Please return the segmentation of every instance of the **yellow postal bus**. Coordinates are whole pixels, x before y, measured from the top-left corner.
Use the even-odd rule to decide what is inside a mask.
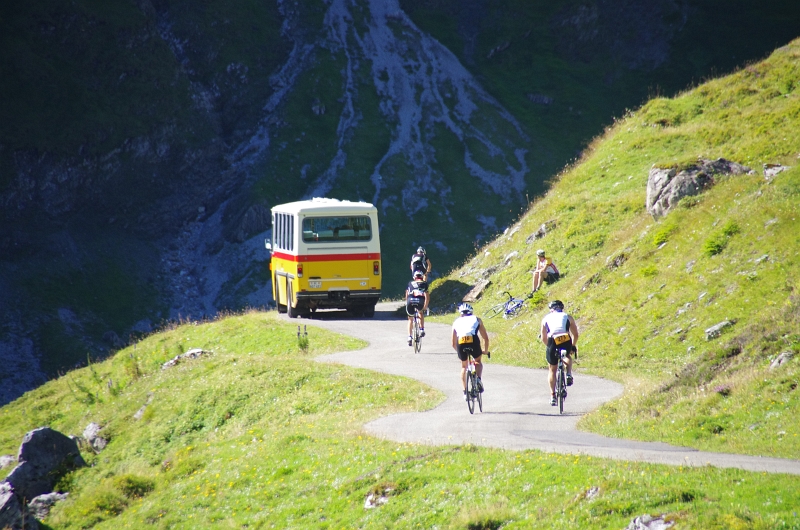
[[[360,316],[372,317],[381,294],[381,264],[377,209],[370,203],[343,201],[326,198],[315,199],[278,205],[272,208],[272,241],[265,244],[272,253],[270,267],[272,279],[272,290],[279,312],[286,312],[291,319],[314,311],[318,308],[334,308],[345,309]]]

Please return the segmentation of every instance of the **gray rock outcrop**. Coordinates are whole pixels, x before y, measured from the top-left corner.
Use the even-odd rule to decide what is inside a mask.
[[[774,360],[770,363],[770,370],[773,370],[785,364],[794,357],[794,352],[790,351],[784,351]]]
[[[186,353],[175,356],[174,358],[162,364],[162,370],[175,366],[184,360],[200,358],[203,355],[210,353],[210,352],[199,348],[195,348],[186,352]]]
[[[542,224],[537,231],[529,235],[526,239],[526,244],[530,244],[537,240],[542,238],[550,232],[554,230],[557,224],[556,220],[549,220]]]
[[[467,302],[472,303],[477,301],[481,297],[483,292],[487,286],[491,284],[491,281],[486,279],[482,279],[477,282],[477,284],[462,298],[462,302]]]
[[[0,457],[0,469],[7,467],[16,462],[16,458],[12,455],[3,455],[1,456]]]
[[[27,507],[30,514],[37,519],[41,520],[48,516],[51,509],[56,503],[65,500],[68,494],[52,492],[47,494],[41,495],[36,497],[29,503]]]
[[[96,452],[102,451],[106,446],[108,442],[105,438],[101,437],[99,433],[102,428],[99,424],[92,422],[84,429],[82,437],[92,448]]]
[[[696,195],[714,184],[714,175],[729,174],[741,174],[752,173],[751,168],[720,158],[714,161],[702,159],[696,164],[680,171],[675,168],[664,168],[652,167],[649,173],[646,194],[646,209],[655,218],[664,217],[684,197]]]
[[[0,483],[0,528],[12,530],[35,529],[39,528],[38,521],[31,516],[15,494],[11,485],[5,482]]]
[[[6,478],[4,482],[10,484],[13,488],[14,493],[21,501],[30,500],[40,495],[51,492],[57,480],[65,473],[73,469],[86,465],[81,455],[76,441],[48,427],[42,427],[26,434],[20,447],[18,458],[19,463]]]
[[[786,170],[790,169],[790,167],[779,164],[764,164],[764,176],[767,181],[771,180],[780,173]]]
[[[666,530],[674,525],[674,521],[669,521],[665,519],[663,515],[657,516],[655,517],[648,514],[634,518],[626,528],[626,530]]]
[[[725,320],[705,330],[706,340],[711,340],[721,335],[723,330],[733,325],[736,322],[734,321]]]

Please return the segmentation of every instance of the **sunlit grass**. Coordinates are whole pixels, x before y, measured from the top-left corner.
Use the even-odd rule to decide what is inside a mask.
[[[336,349],[359,347],[362,343],[310,327],[308,350],[299,346],[295,326],[280,323],[273,313],[252,312],[198,325],[183,325],[148,337],[106,361],[70,373],[31,392],[0,410],[0,452],[12,453],[26,430],[46,423],[66,433],[80,433],[87,422],[98,421],[110,443],[101,453],[82,452],[90,466],[63,477],[56,488],[70,493],[66,501],[57,504],[45,522],[50,528],[206,528],[249,527],[303,528],[528,528],[625,527],[635,515],[664,512],[685,527],[720,526],[739,521],[764,529],[795,521],[793,511],[800,501],[800,479],[732,470],[696,469],[612,461],[589,457],[481,448],[469,445],[436,447],[374,439],[361,430],[365,421],[391,413],[429,408],[441,399],[439,393],[411,380],[337,365],[311,362],[313,356]],[[209,353],[162,371],[162,362],[197,346]],[[112,393],[107,383],[114,378],[118,389]],[[145,413],[137,420],[133,416],[146,403]]]
[[[532,310],[513,320],[486,320],[493,342],[493,361],[544,368],[544,348],[537,339],[546,301],[561,298],[581,326],[579,369],[626,383],[626,395],[582,420],[581,427],[612,436],[658,440],[710,450],[795,457],[800,453],[797,425],[789,420],[797,410],[797,361],[770,371],[769,362],[783,351],[799,353],[800,272],[797,205],[800,198],[800,133],[800,95],[798,91],[800,42],[795,41],[764,62],[671,99],[659,97],[621,119],[595,140],[579,162],[564,171],[548,194],[536,202],[521,220],[437,285],[456,279],[467,288],[482,277],[492,280],[475,309],[479,314],[503,299],[503,290],[520,297],[531,290],[530,273],[537,248],[544,248],[561,269],[562,279],[528,302]],[[753,168],[754,175],[716,176],[713,189],[683,201],[666,218],[655,220],[644,209],[647,175],[651,166],[684,168],[698,159],[723,157]],[[720,337],[707,341],[704,330],[727,319],[735,323]],[[779,163],[793,167],[769,181],[764,178],[762,164]],[[550,221],[555,225],[542,239],[530,239],[543,223]]]

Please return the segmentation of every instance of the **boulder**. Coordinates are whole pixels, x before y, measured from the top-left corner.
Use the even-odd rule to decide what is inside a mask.
[[[663,515],[654,517],[648,514],[634,518],[626,528],[626,530],[665,530],[671,527],[675,524],[674,521],[666,521]]]
[[[784,166],[780,164],[764,164],[764,176],[767,181],[772,180],[775,176],[784,171],[791,168],[788,166]]]
[[[721,335],[722,331],[726,328],[734,324],[734,321],[725,320],[705,330],[706,340],[711,340]]]
[[[98,435],[102,427],[98,423],[91,422],[84,430],[82,437],[96,452],[102,451],[106,446],[108,442],[105,438]]]
[[[530,235],[526,239],[526,244],[530,244],[536,240],[543,238],[548,233],[554,230],[557,224],[555,220],[549,220],[542,224],[537,231]]]
[[[18,458],[19,463],[6,478],[5,482],[9,483],[20,500],[24,502],[40,495],[51,492],[56,482],[63,474],[76,468],[86,465],[81,455],[76,441],[48,427],[42,427],[26,434],[20,447]]]
[[[477,301],[481,297],[483,292],[487,286],[491,284],[490,280],[484,279],[480,279],[477,283],[462,299],[462,302],[466,302],[473,303]]]
[[[0,527],[4,530],[12,530],[35,529],[40,528],[37,520],[30,515],[14,491],[12,486],[3,481],[0,485]]]
[[[51,509],[56,503],[65,500],[68,494],[66,493],[58,493],[54,492],[38,496],[31,500],[27,507],[30,514],[37,519],[41,520],[48,516]]]
[[[183,354],[178,355],[172,359],[162,364],[162,370],[175,366],[184,360],[191,359],[195,359],[210,352],[199,348],[195,348],[190,350]]]
[[[723,174],[739,174],[752,173],[751,168],[720,158],[714,161],[701,159],[698,163],[680,171],[675,168],[651,168],[648,179],[646,194],[646,209],[655,218],[664,217],[684,197],[696,195],[714,184],[714,175]]]
[[[789,351],[783,351],[777,358],[771,362],[769,369],[773,370],[781,366],[786,363],[793,358],[795,352]]]

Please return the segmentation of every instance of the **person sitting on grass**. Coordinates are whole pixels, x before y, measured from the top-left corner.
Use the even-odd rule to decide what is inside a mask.
[[[560,274],[557,268],[550,258],[546,257],[545,252],[542,248],[537,251],[537,262],[534,270],[530,271],[533,275],[533,284],[532,293],[535,293],[540,287],[543,281],[550,283],[559,280]]]

